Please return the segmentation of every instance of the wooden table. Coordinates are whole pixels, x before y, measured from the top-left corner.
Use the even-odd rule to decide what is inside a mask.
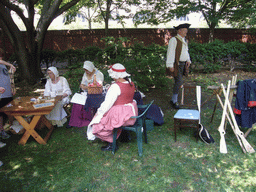
[[[32,136],[38,143],[42,144],[46,144],[46,143],[50,136],[54,128],[50,122],[46,119],[45,115],[50,113],[53,109],[55,105],[61,98],[62,97],[58,96],[55,99],[47,101],[42,100],[41,103],[50,103],[50,101],[53,105],[51,106],[39,108],[36,109],[33,105],[37,103],[35,103],[31,102],[31,96],[26,96],[28,97],[23,97],[14,99],[12,102],[5,106],[0,109],[0,112],[4,112],[6,115],[13,116],[25,129],[26,130],[24,134],[18,143],[18,144],[25,145],[30,136]],[[40,123],[40,122],[46,126],[49,130],[47,134],[44,139],[35,131],[36,126]],[[31,122],[27,122],[24,118],[23,116],[27,116],[25,115],[29,115],[33,116]]]

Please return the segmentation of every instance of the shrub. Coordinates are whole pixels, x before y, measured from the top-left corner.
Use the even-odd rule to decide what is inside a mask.
[[[132,80],[135,81],[141,91],[148,91],[151,87],[160,88],[164,88],[167,84],[168,79],[166,78],[165,69],[167,46],[161,46],[156,44],[152,44],[146,47],[143,42],[136,42],[131,45],[129,38],[119,38],[107,37],[102,39],[105,43],[106,47],[103,49],[96,47],[88,47],[83,50],[69,50],[61,52],[58,56],[64,59],[68,59],[70,63],[69,67],[70,71],[67,74],[69,79],[73,82],[75,88],[80,84],[83,72],[81,69],[83,60],[92,60],[98,68],[102,71],[104,75],[105,83],[111,83],[112,79],[108,75],[107,71],[109,66],[115,63],[120,63],[124,65],[132,76]],[[208,73],[216,72],[225,66],[230,66],[234,64],[234,61],[239,61],[239,63],[246,63],[245,69],[252,71],[256,69],[254,63],[256,59],[256,45],[254,44],[242,43],[237,41],[226,43],[220,40],[216,40],[212,42],[203,44],[192,42],[189,45],[189,50],[192,63],[191,67],[191,71],[199,70]]]
[[[50,67],[48,66],[53,64],[51,63],[56,59],[57,55],[56,51],[47,49],[44,49],[41,54],[41,62],[46,64],[46,68]]]

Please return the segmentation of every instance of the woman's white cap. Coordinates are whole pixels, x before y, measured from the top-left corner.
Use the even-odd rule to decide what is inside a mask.
[[[115,63],[117,64],[112,65],[108,71],[110,77],[114,79],[116,79],[128,77],[131,75],[126,72],[126,68],[121,64],[119,63]]]
[[[89,61],[85,61],[83,67],[85,69],[91,72],[93,71],[95,67],[93,63],[94,62]]]
[[[48,70],[52,71],[55,76],[56,79],[59,75],[59,73],[56,67],[49,67]]]

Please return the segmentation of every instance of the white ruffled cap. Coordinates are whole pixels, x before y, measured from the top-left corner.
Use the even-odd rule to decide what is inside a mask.
[[[59,73],[56,67],[49,67],[48,70],[52,71],[55,76],[56,79],[59,75]]]
[[[84,64],[83,68],[91,72],[92,72],[95,67],[93,63],[94,62],[89,61],[85,61]]]
[[[131,75],[126,72],[126,68],[121,64],[119,63],[115,63],[117,64],[112,65],[108,71],[110,77],[114,79],[116,79],[128,77]]]

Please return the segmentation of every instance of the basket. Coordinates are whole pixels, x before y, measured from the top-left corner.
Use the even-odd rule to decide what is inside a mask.
[[[94,73],[94,76],[93,83],[88,85],[88,94],[102,94],[103,90],[103,86],[98,83],[97,83],[96,79],[96,75]]]
[[[101,87],[88,87],[88,94],[102,94],[103,90],[103,89],[102,85]]]

